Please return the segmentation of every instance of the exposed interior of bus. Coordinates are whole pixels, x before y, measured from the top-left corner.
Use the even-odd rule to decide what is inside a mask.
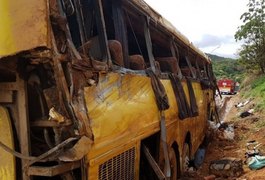
[[[212,71],[211,60],[165,19],[142,0],[42,0],[38,3],[31,0],[23,0],[19,3],[13,0],[4,0],[7,12],[13,14],[10,18],[6,18],[7,24],[0,36],[0,132],[0,157],[5,157],[6,161],[0,161],[0,179],[61,179],[175,179],[180,178],[188,166],[187,161],[191,160],[205,137],[207,121],[215,116],[215,106],[214,97],[216,86],[216,80]],[[23,5],[29,9],[18,8]]]

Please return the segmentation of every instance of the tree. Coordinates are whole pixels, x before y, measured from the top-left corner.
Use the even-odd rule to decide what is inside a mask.
[[[249,0],[248,7],[248,11],[241,15],[240,19],[243,20],[244,24],[239,27],[235,35],[235,39],[238,40],[244,40],[244,44],[241,48],[240,53],[239,51],[240,60],[245,66],[248,69],[252,69],[259,68],[262,73],[265,74],[265,10],[265,0]]]

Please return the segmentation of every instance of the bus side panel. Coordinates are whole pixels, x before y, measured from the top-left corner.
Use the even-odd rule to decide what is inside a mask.
[[[207,112],[207,106],[208,100],[206,95],[205,94],[204,90],[202,90],[201,85],[198,83],[196,83],[194,88],[195,92],[196,99],[199,111],[199,116],[196,117],[194,124],[196,134],[193,136],[194,140],[194,141],[191,154],[194,155],[202,142],[205,136],[207,129],[207,119],[208,121]]]
[[[104,142],[105,147],[108,142],[110,146],[116,139],[114,138],[121,138],[122,141],[128,141],[124,138],[127,136],[131,138],[137,136],[137,134],[154,132],[150,126],[154,125],[154,127],[159,125],[159,115],[153,91],[151,86],[150,79],[144,76],[127,74],[123,75],[116,73],[108,73],[108,74],[100,76],[98,84],[95,86],[85,88],[85,97],[88,111],[88,115],[90,118],[95,144],[99,145]]]
[[[106,164],[107,166],[111,160],[115,163],[116,157],[122,159],[126,155],[126,159],[135,156],[136,179],[138,177],[140,156],[140,141],[152,135],[160,130],[160,119],[159,112],[157,107],[153,90],[151,85],[150,78],[140,75],[127,74],[123,75],[116,73],[100,74],[98,85],[85,88],[85,97],[91,126],[94,136],[94,143],[88,155],[90,166],[90,174],[92,178],[98,178],[96,174],[106,170],[102,167]],[[164,80],[162,81],[167,93],[170,105],[169,109],[165,111],[166,120],[167,124],[173,121],[176,121],[178,110],[170,80]],[[135,150],[131,148],[133,146]],[[130,164],[128,167],[132,167]]]
[[[8,112],[4,107],[0,106],[0,142],[4,144],[10,148],[14,150],[14,144],[13,133],[12,129],[11,120],[9,116]],[[15,170],[16,166],[15,161],[15,157],[11,154],[7,152],[0,147],[0,179],[7,180],[15,180],[16,178],[16,172]]]
[[[180,153],[181,156],[182,152],[183,144],[185,143],[185,139],[188,132],[190,133],[191,137],[191,146],[192,144],[191,155],[195,153],[203,139],[205,135],[206,129],[207,117],[206,108],[206,100],[204,96],[203,91],[200,84],[197,82],[193,82],[192,85],[195,95],[199,113],[199,115],[195,117],[187,118],[183,120],[181,120],[177,119],[177,122],[174,122],[168,130],[168,136],[169,144],[171,144],[175,141],[178,144]],[[187,90],[187,85],[186,83],[182,83],[187,99],[189,99],[188,88]]]

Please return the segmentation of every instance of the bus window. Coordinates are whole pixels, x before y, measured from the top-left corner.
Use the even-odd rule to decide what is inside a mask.
[[[152,45],[154,57],[168,57],[172,56],[171,50],[170,49],[170,45],[169,40],[170,42],[170,36],[168,35],[157,27],[159,25],[155,25],[154,23],[151,23],[150,29],[150,33],[152,41]]]
[[[74,0],[74,12],[67,16],[67,19],[71,38],[75,47],[83,56],[87,56],[93,59],[101,61],[106,61],[109,59],[109,55],[107,46],[105,28],[105,23],[102,10],[102,6],[100,1],[87,0],[80,0],[78,3]],[[64,3],[62,3],[64,10]]]
[[[128,37],[128,44],[130,68],[136,70],[142,70],[147,68],[150,67],[148,52],[146,45],[146,41],[145,40],[143,22],[144,24],[144,17],[136,12],[133,12],[133,9],[126,9],[125,11],[127,29]]]
[[[178,69],[178,60],[174,57],[157,57],[156,60],[159,64],[159,65],[161,72],[165,72],[169,73],[178,74],[179,70]]]
[[[196,57],[195,59],[196,63],[195,61],[196,70],[195,68],[196,73],[196,77],[201,80],[202,78],[200,65],[199,67],[199,61],[202,60],[198,57]]]
[[[196,70],[193,66],[195,65],[193,65],[191,60],[194,60],[190,55],[186,54],[181,54],[180,59],[180,68],[183,75],[184,76],[191,78],[196,79]]]
[[[169,41],[170,41],[170,36],[166,34],[168,33],[162,32],[155,24],[152,24],[151,28],[150,26],[150,33],[152,41],[153,52],[155,59],[156,67],[163,73],[171,73],[178,74],[179,70],[178,61],[177,57],[172,56],[172,54]]]
[[[108,46],[113,64],[130,69],[135,70],[144,70],[147,66],[148,62],[146,60],[148,59],[146,46],[145,45],[145,41],[144,37],[143,26],[139,26],[139,21],[143,20],[142,15],[134,11],[134,9],[124,5],[124,1],[118,0],[112,1],[112,3],[108,3],[110,2],[106,0],[102,2],[103,6],[104,16],[106,27],[106,31],[108,42]]]

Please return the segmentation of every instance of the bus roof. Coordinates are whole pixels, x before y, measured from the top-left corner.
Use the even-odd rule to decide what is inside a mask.
[[[28,50],[33,49],[37,47],[49,47],[48,28],[48,13],[47,4],[45,0],[41,0],[37,3],[33,0],[20,0],[19,3],[14,0],[2,0],[0,3],[0,16],[3,17],[0,21],[1,25],[0,30],[0,60],[2,56],[3,57],[19,53],[19,52]],[[192,49],[194,53],[198,54],[202,58],[209,62],[210,60],[204,53],[193,45],[189,40],[168,21],[152,8],[143,0],[132,0],[128,2],[133,4],[147,15],[155,22],[165,28],[176,40],[180,41],[188,47]]]
[[[211,62],[211,59],[207,56],[199,49],[193,45],[193,43],[189,41],[189,39],[185,36],[177,29],[166,19],[151,7],[143,0],[132,0],[133,3],[139,8],[147,14],[154,22],[158,23],[163,27],[177,39],[183,43],[187,46],[191,48],[196,54],[198,54],[204,59],[208,62]]]

